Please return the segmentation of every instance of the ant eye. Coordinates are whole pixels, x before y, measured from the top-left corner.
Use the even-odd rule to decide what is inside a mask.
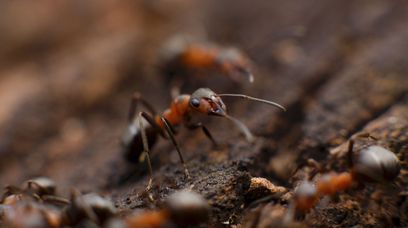
[[[200,101],[198,99],[192,98],[194,99],[191,99],[190,103],[193,107],[198,108],[200,104]]]

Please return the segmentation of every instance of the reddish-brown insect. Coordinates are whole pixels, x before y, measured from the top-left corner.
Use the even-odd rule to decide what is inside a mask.
[[[137,93],[133,97],[129,114],[129,126],[122,139],[122,143],[125,155],[128,160],[133,162],[138,161],[144,151],[146,155],[149,168],[150,177],[147,190],[150,188],[152,181],[152,171],[150,163],[149,150],[155,143],[158,135],[162,135],[163,137],[171,140],[175,147],[179,155],[181,162],[184,167],[185,175],[189,177],[188,169],[185,164],[179,147],[174,137],[175,132],[174,127],[182,124],[190,129],[194,129],[201,128],[207,137],[216,145],[216,142],[206,127],[201,122],[197,123],[192,122],[191,117],[196,113],[227,118],[232,121],[245,136],[247,140],[251,142],[254,138],[249,129],[243,123],[227,114],[226,106],[220,97],[224,96],[237,97],[264,103],[278,107],[285,110],[282,106],[276,103],[269,101],[240,94],[218,94],[207,88],[200,88],[190,95],[181,95],[175,98],[171,103],[169,108],[159,115],[155,111],[150,104],[143,99]],[[136,106],[139,101],[149,110],[151,114],[144,112],[139,112],[136,116]]]
[[[210,208],[206,200],[199,194],[189,191],[184,190],[172,194],[167,198],[163,209],[154,211],[149,211],[132,215],[125,219],[125,224],[129,227],[157,228],[162,227],[196,227],[200,224],[207,223],[209,216]]]
[[[353,154],[354,139],[349,140],[348,156],[350,171],[339,173],[333,172],[323,175],[314,182],[306,181],[301,182],[299,186],[295,190],[294,200],[296,211],[305,212],[314,207],[321,196],[330,195],[343,191],[352,187],[354,183],[358,183],[375,182],[380,183],[393,181],[398,175],[400,171],[400,161],[394,153],[380,146],[373,145],[362,148],[356,156]]]
[[[46,202],[56,204],[60,204],[64,205],[68,203],[68,202],[65,198],[59,197],[55,195],[56,191],[56,185],[54,181],[46,177],[36,177],[38,178],[31,179],[25,182],[22,187],[14,186],[6,186],[5,191],[0,199],[0,203],[5,204],[11,203],[15,201],[19,201],[26,198],[29,198],[36,201]]]
[[[70,202],[64,198],[55,195],[56,191],[56,184],[51,179],[44,177],[39,177],[26,181],[23,185],[23,187],[13,186],[7,186],[3,195],[0,201],[0,216],[3,223],[1,223],[7,227],[61,227],[61,211],[57,209],[68,204]]]
[[[223,47],[206,42],[191,42],[185,37],[174,37],[168,41],[162,52],[162,60],[161,67],[164,74],[171,78],[179,76],[203,75],[203,74],[207,75],[215,72],[226,76],[235,81],[239,82],[242,78],[246,78],[249,82],[253,82],[254,78],[251,72],[251,62],[245,54],[236,48],[228,47]],[[186,77],[181,80],[186,80]]]
[[[62,226],[81,226],[78,224],[85,223],[83,222],[98,225],[103,225],[111,218],[116,214],[116,209],[112,202],[108,199],[101,196],[95,193],[90,193],[83,195],[79,192],[74,189],[71,194],[70,204],[64,208],[62,219]]]
[[[61,215],[60,211],[55,208],[48,205],[44,205],[34,201],[26,200],[24,201],[16,201],[10,204],[0,204],[0,211],[1,219],[0,226],[3,227],[49,227],[54,228],[61,227]]]

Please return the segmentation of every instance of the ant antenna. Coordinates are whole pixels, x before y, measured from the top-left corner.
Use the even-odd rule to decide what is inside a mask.
[[[231,116],[227,115],[225,115],[225,117],[233,122],[241,131],[245,136],[248,142],[252,143],[254,141],[254,137],[248,128],[241,122],[237,119]]]
[[[252,83],[254,82],[254,77],[252,73],[249,73],[248,78],[249,76],[249,82]]]
[[[252,73],[246,70],[244,70],[244,74],[248,77],[248,81],[251,83],[255,82],[254,81],[254,77]]]
[[[258,98],[257,98],[242,94],[217,94],[218,96],[223,97],[237,97],[250,100],[259,102],[274,106],[279,108],[284,111],[286,111],[286,108],[279,104],[274,102]]]

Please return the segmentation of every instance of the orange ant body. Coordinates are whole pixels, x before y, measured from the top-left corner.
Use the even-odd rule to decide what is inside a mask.
[[[164,207],[160,210],[153,211],[149,211],[132,215],[126,218],[125,221],[124,227],[133,228],[148,228],[171,227],[196,227],[201,224],[204,224],[208,221],[210,212],[210,207],[207,201],[200,195],[191,191],[181,190],[183,191],[175,192],[166,199]]]
[[[190,76],[192,74],[204,72],[215,72],[225,75],[235,81],[239,82],[242,77],[247,78],[249,82],[253,82],[254,78],[251,72],[251,62],[247,56],[236,48],[232,48],[222,47],[208,43],[198,42],[190,42],[180,37],[175,37],[169,41],[163,50],[162,59],[163,57],[161,67],[165,75],[169,76],[171,78],[174,76],[186,75]]]
[[[133,96],[129,113],[129,126],[122,139],[122,143],[126,158],[130,161],[134,162],[139,160],[140,155],[146,155],[149,168],[150,177],[148,187],[150,188],[152,180],[152,171],[149,154],[149,147],[152,147],[156,141],[158,134],[162,135],[166,139],[170,138],[178,153],[180,160],[184,167],[185,175],[189,177],[188,169],[187,169],[182,156],[181,151],[174,137],[175,132],[174,127],[184,124],[187,128],[192,129],[201,128],[207,137],[216,145],[216,142],[206,127],[201,123],[192,123],[191,118],[195,113],[200,113],[208,115],[224,117],[232,121],[243,133],[248,141],[253,141],[253,137],[250,131],[243,123],[227,114],[226,107],[221,98],[223,96],[238,97],[264,103],[278,107],[285,110],[281,105],[273,102],[244,95],[240,94],[218,94],[207,88],[200,88],[190,95],[180,95],[171,102],[170,108],[166,110],[160,115],[157,114],[150,104],[143,99],[138,93]],[[140,112],[136,116],[136,106],[139,101],[151,112],[152,116],[146,112]],[[145,127],[146,122],[151,126]]]
[[[400,162],[396,155],[392,152],[380,146],[369,146],[361,149],[355,162],[353,158],[353,151],[354,139],[349,140],[348,159],[350,171],[348,172],[336,173],[334,172],[326,174],[319,178],[313,183],[309,181],[304,181],[296,188],[294,197],[295,205],[295,210],[299,212],[306,212],[315,206],[321,196],[328,196],[349,189],[356,183],[373,182],[380,183],[393,181],[398,176],[400,169]]]

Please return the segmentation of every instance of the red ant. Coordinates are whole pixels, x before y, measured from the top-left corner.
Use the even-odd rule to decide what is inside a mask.
[[[176,192],[169,196],[165,201],[164,207],[160,210],[148,211],[129,216],[124,220],[124,224],[128,227],[151,227],[149,228],[158,227],[197,227],[201,224],[204,224],[208,222],[210,213],[210,207],[207,201],[200,195],[194,192],[183,190],[182,191]]]
[[[217,145],[209,131],[201,122],[197,123],[192,123],[191,119],[193,114],[200,113],[213,116],[224,117],[232,121],[241,131],[249,142],[253,142],[254,138],[249,129],[243,123],[227,114],[226,106],[220,97],[237,97],[268,104],[279,108],[285,111],[285,108],[277,103],[240,94],[217,94],[208,88],[200,88],[190,95],[180,95],[171,102],[170,107],[164,111],[161,115],[158,115],[154,108],[137,93],[133,96],[129,112],[129,125],[122,140],[122,142],[126,158],[130,161],[136,162],[141,155],[146,155],[150,177],[147,189],[150,189],[152,182],[152,171],[149,154],[149,147],[152,147],[155,143],[159,134],[165,138],[171,140],[177,151],[181,162],[183,166],[186,177],[189,177],[189,173],[184,161],[180,148],[174,137],[175,132],[174,127],[183,124],[190,129],[194,129],[201,128],[207,137],[212,141],[213,145]],[[136,116],[136,107],[139,102],[145,106],[149,110],[151,114],[144,112],[140,112]],[[145,128],[146,123],[151,124]]]
[[[164,74],[168,76],[169,79],[173,79],[173,77],[188,76],[195,74],[199,76],[202,72],[206,73],[213,72],[223,74],[238,83],[243,76],[251,83],[255,80],[251,71],[251,62],[247,56],[239,50],[235,48],[231,48],[221,47],[213,44],[200,42],[191,42],[181,37],[176,37],[171,39],[163,50],[161,67]],[[186,82],[185,78],[176,81],[179,87]]]
[[[362,148],[359,153],[355,162],[353,158],[353,153],[354,139],[350,139],[348,147],[347,157],[350,170],[349,172],[335,173],[334,172],[324,175],[313,183],[309,181],[304,181],[296,188],[294,197],[295,205],[295,210],[301,212],[306,212],[312,208],[318,201],[321,196],[332,195],[338,192],[343,191],[352,187],[354,183],[375,182],[380,183],[393,181],[398,175],[400,171],[400,161],[394,153],[380,146],[373,145]],[[366,134],[360,134],[355,137],[369,137],[374,138]]]

